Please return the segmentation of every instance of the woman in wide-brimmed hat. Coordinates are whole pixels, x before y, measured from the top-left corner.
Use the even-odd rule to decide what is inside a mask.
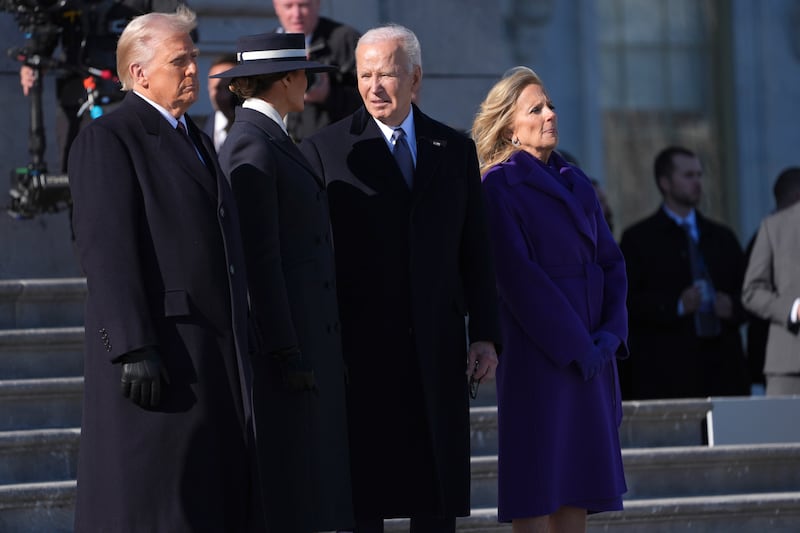
[[[270,530],[285,533],[346,529],[352,524],[352,512],[344,396],[345,374],[339,333],[334,264],[327,199],[323,181],[316,175],[288,135],[284,122],[286,114],[302,110],[310,73],[336,68],[307,60],[304,35],[271,33],[242,37],[237,42],[237,66],[215,76],[230,79],[230,89],[244,101],[220,151],[220,163],[232,186],[237,201],[246,262],[253,328],[254,405],[262,499]]]

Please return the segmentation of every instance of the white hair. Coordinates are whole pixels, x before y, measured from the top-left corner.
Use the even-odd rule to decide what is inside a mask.
[[[153,58],[157,49],[156,41],[163,39],[166,34],[184,33],[188,34],[197,27],[196,14],[184,5],[179,5],[175,13],[164,13],[152,12],[136,17],[126,26],[119,39],[117,46],[117,70],[119,78],[122,83],[122,90],[127,91],[133,88],[134,82],[129,71],[130,65],[135,64],[146,66]]]
[[[401,48],[409,59],[408,72],[412,72],[415,67],[422,67],[421,54],[421,46],[415,34],[409,29],[403,26],[395,24],[389,24],[371,29],[362,35],[357,44],[356,50],[362,45],[371,45],[386,41],[398,41]]]

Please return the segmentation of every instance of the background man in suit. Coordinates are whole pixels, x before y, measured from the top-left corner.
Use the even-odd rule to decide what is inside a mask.
[[[739,297],[744,268],[744,256],[737,239],[731,230],[702,216],[697,207],[702,195],[702,166],[698,156],[684,147],[669,147],[659,153],[654,162],[655,181],[663,197],[663,204],[653,215],[627,229],[623,234],[620,246],[625,257],[629,283],[628,302],[630,325],[629,345],[631,357],[621,363],[624,397],[637,399],[749,394],[741,336],[738,329],[745,317]]]
[[[87,280],[85,381],[75,530],[79,532],[212,531],[256,531],[253,497],[249,392],[250,373],[246,350],[247,303],[244,265],[235,203],[209,140],[184,113],[198,97],[197,52],[189,33],[195,27],[195,15],[183,6],[174,14],[153,13],[134,19],[121,34],[117,50],[118,68],[126,95],[118,108],[87,125],[73,144],[68,167],[73,198],[76,245]]]
[[[220,73],[236,66],[236,56],[232,54],[223,54],[213,60],[208,73],[208,92],[213,111],[203,126],[203,130],[212,140],[216,151],[219,152],[221,145],[225,140],[235,118],[235,108],[240,100],[230,90],[228,86],[229,79],[215,77]]]
[[[479,380],[493,378],[497,361],[494,343],[498,335],[494,272],[491,264],[476,150],[471,140],[423,114],[411,101],[422,78],[420,45],[415,35],[403,26],[387,26],[368,31],[360,40],[356,52],[359,87],[365,107],[306,140],[300,148],[328,185],[335,250],[343,345],[349,378],[347,394],[356,532],[383,531],[383,517],[411,517],[412,532],[454,532],[456,516],[469,514],[469,461],[468,384],[464,371]],[[470,347],[467,351],[464,318],[468,313]]]
[[[764,318],[750,311],[748,315],[747,332],[747,356],[751,382],[754,387],[759,386],[761,391],[765,391],[766,381],[764,373],[764,367],[770,322],[770,318]],[[776,211],[780,211],[789,207],[800,201],[800,173],[796,167],[791,167],[781,172],[773,187],[773,193],[776,205]],[[749,264],[757,234],[757,231],[750,240],[745,250],[746,264]]]
[[[321,0],[273,0],[274,9],[281,25],[278,32],[295,33],[304,33],[306,40],[308,59],[329,65],[336,65],[336,69],[330,72],[321,72],[314,77],[305,95],[305,106],[302,111],[290,113],[287,118],[287,128],[291,137],[298,142],[326,126],[347,116],[360,106],[361,100],[356,85],[355,47],[360,35],[354,28],[319,15]]]
[[[780,194],[789,205],[778,205],[779,211],[763,220],[757,235],[746,271],[742,294],[743,305],[754,314],[770,321],[768,334],[764,369],[767,395],[800,394],[800,292],[800,200],[800,168],[792,167],[783,171],[776,182],[775,189],[776,199]]]
[[[302,110],[308,72],[333,70],[328,66],[306,60],[303,34],[266,33],[238,38],[239,63],[219,76],[231,79],[231,87],[243,101],[220,155],[220,164],[230,181],[240,214],[252,318],[257,325],[260,341],[254,357],[254,412],[259,436],[258,448],[264,501],[269,502],[266,516],[272,533],[304,533],[333,530],[353,525],[345,405],[345,377],[335,285],[335,270],[325,185],[289,137],[283,120],[288,112]],[[260,54],[273,56],[267,59],[251,58]]]

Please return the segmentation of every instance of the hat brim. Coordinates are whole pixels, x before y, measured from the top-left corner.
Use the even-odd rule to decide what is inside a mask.
[[[304,70],[308,72],[328,72],[337,70],[336,66],[323,64],[318,62],[305,60],[290,60],[288,61],[251,61],[237,65],[228,70],[209,76],[209,78],[225,78],[230,79],[238,77],[247,77],[252,76]]]

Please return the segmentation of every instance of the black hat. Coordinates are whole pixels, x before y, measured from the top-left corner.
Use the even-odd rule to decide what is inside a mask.
[[[305,36],[301,33],[264,33],[237,38],[237,65],[228,70],[208,77],[213,78],[234,78],[294,71],[304,69],[308,72],[335,71],[336,67],[308,60],[305,43]]]

